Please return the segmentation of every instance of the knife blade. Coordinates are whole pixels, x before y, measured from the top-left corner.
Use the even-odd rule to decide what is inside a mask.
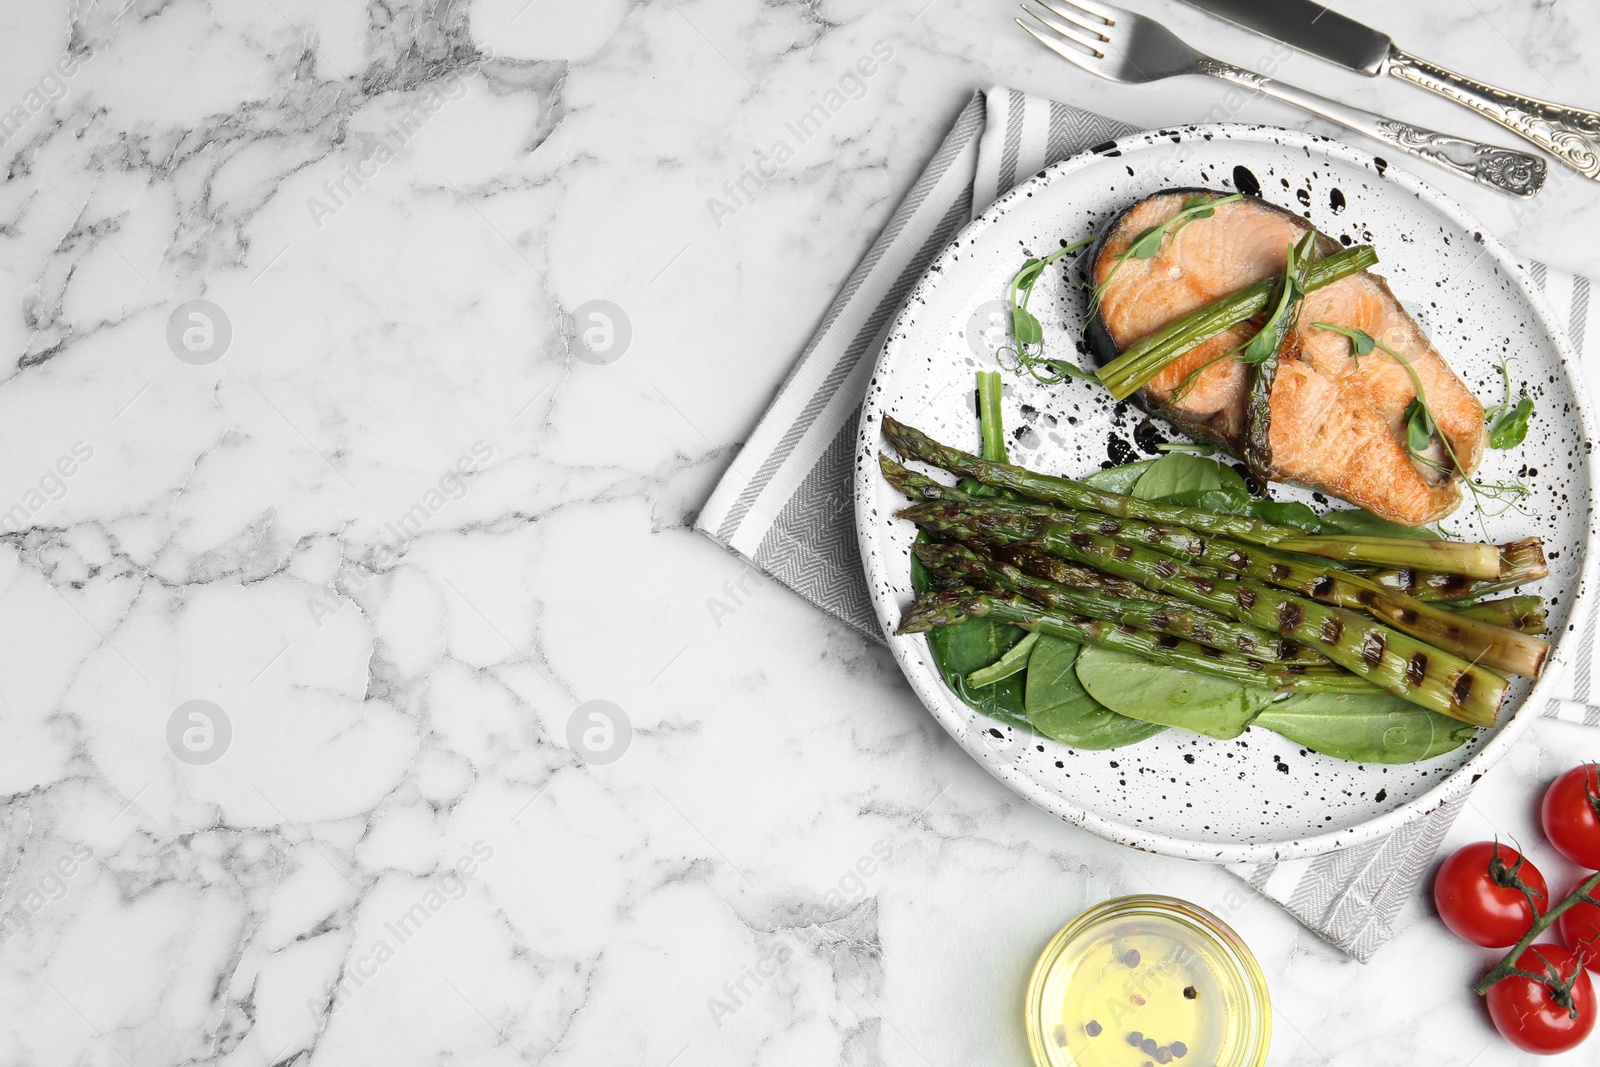
[[[1373,76],[1381,74],[1394,46],[1389,36],[1342,15],[1313,0],[1186,0],[1191,6],[1339,65]]]
[[[1184,0],[1188,4],[1218,18],[1253,31],[1330,62],[1371,76],[1390,75],[1435,93],[1492,120],[1553,155],[1586,177],[1600,181],[1600,112],[1559,104],[1496,87],[1423,59],[1398,47],[1389,36],[1335,12],[1315,0]]]

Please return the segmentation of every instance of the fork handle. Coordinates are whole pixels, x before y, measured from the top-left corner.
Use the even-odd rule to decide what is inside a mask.
[[[1276,82],[1256,72],[1204,57],[1196,62],[1196,71],[1265,94],[1321,116],[1480,183],[1512,195],[1530,198],[1542,188],[1546,177],[1546,163],[1537,156],[1454,137],[1349,106],[1287,84]]]
[[[1484,115],[1535,144],[1591,179],[1600,180],[1600,114],[1588,110],[1560,105],[1502,90],[1424,60],[1393,47],[1385,67],[1386,72],[1431,90]]]

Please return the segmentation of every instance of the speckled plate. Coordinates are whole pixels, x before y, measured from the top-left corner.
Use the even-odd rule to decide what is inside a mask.
[[[1229,124],[1146,132],[1056,164],[1003,197],[966,228],[921,279],[889,334],[869,386],[858,440],[855,494],[860,545],[873,602],[904,673],[936,719],[995,776],[1028,801],[1104,837],[1161,854],[1238,862],[1321,853],[1386,833],[1460,796],[1521,734],[1564,663],[1562,636],[1573,628],[1574,593],[1592,580],[1585,550],[1591,524],[1592,473],[1586,443],[1591,437],[1565,338],[1524,268],[1460,206],[1414,177],[1349,146],[1295,131]],[[1452,753],[1416,765],[1362,765],[1325,758],[1259,728],[1224,742],[1173,729],[1137,745],[1109,752],[1080,751],[998,724],[963,705],[940,681],[923,636],[893,637],[902,611],[911,601],[909,550],[915,529],[891,514],[905,503],[876,470],[882,413],[889,412],[944,441],[978,451],[973,372],[995,365],[993,351],[1006,329],[1001,296],[1023,259],[1095,232],[1127,204],[1166,188],[1251,189],[1347,243],[1373,243],[1392,288],[1455,368],[1488,404],[1499,396],[1498,359],[1515,353],[1514,378],[1524,381],[1538,404],[1533,430],[1519,450],[1489,453],[1480,476],[1487,482],[1511,479],[1524,467],[1533,491],[1526,510],[1484,519],[1497,542],[1536,533],[1544,536],[1553,571],[1537,588],[1548,598],[1557,650],[1543,682],[1516,684],[1498,727]],[[1165,424],[1142,427],[1143,414],[1084,381],[1047,387],[1007,374],[1004,413],[1013,460],[1036,469],[1075,476],[1144,456],[1153,430],[1175,437]],[[1055,352],[1070,353],[1081,325],[1082,296],[1054,269],[1038,285],[1031,303]],[[1462,534],[1475,533],[1476,520],[1464,512],[1444,525]],[[1308,493],[1279,486],[1279,497],[1316,503]]]

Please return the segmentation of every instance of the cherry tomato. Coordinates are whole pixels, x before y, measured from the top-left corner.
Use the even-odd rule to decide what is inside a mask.
[[[1588,969],[1600,972],[1600,906],[1587,903],[1578,903],[1562,913],[1556,921],[1556,926],[1563,941],[1582,961]],[[1600,890],[1595,890],[1590,896],[1600,899]]]
[[[1560,776],[1551,784],[1542,801],[1541,820],[1546,837],[1564,856],[1581,866],[1593,870],[1600,870],[1600,780],[1594,763],[1573,768]]]
[[[1582,1042],[1594,1028],[1596,1006],[1592,984],[1579,959],[1570,951],[1553,944],[1532,944],[1515,961],[1518,969],[1545,976],[1549,983],[1512,974],[1493,985],[1486,995],[1491,1019],[1502,1036],[1522,1050],[1540,1054],[1551,1054],[1570,1050]]]
[[[1480,842],[1463,847],[1448,858],[1439,870],[1434,885],[1434,899],[1441,918],[1454,934],[1483,947],[1510,947],[1526,933],[1536,917],[1534,907],[1530,907],[1530,895],[1539,915],[1548,910],[1549,896],[1545,879],[1533,864],[1525,860],[1516,850],[1496,842]],[[1517,886],[1519,880],[1528,892]]]

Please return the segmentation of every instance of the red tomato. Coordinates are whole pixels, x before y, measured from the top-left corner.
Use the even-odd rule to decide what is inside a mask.
[[[1491,987],[1486,995],[1491,1019],[1502,1036],[1522,1050],[1545,1055],[1570,1050],[1582,1042],[1594,1028],[1596,1007],[1593,986],[1576,955],[1554,944],[1534,944],[1517,957],[1517,968],[1546,976],[1551,984],[1517,975],[1508,976]]]
[[[1588,969],[1600,972],[1600,906],[1587,903],[1577,903],[1560,915],[1555,923],[1563,941],[1582,961]],[[1600,889],[1596,889],[1590,896],[1600,899]]]
[[[1560,776],[1551,784],[1542,801],[1541,820],[1546,837],[1564,856],[1581,866],[1593,870],[1600,870],[1600,780],[1594,763],[1573,768]]]
[[[1512,848],[1493,842],[1480,842],[1463,847],[1447,859],[1438,872],[1434,885],[1434,899],[1441,918],[1456,935],[1484,947],[1510,947],[1526,933],[1536,917],[1527,894],[1515,884],[1518,879],[1528,887],[1539,915],[1548,910],[1549,898],[1544,876]]]

